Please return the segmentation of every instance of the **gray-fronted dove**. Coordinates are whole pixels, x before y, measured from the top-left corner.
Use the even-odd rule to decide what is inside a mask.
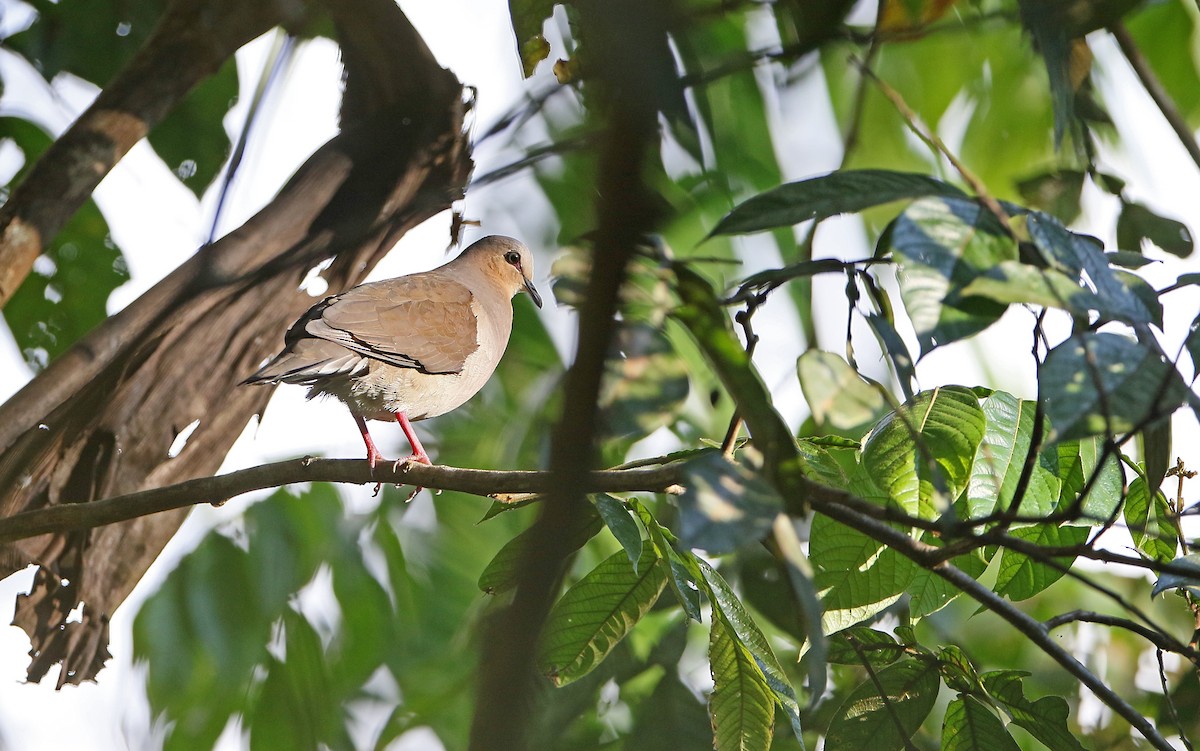
[[[479,391],[493,373],[506,348],[512,328],[512,298],[524,289],[539,308],[543,303],[532,282],[533,258],[527,246],[510,237],[490,236],[477,241],[451,262],[430,271],[364,284],[316,304],[286,332],[284,350],[243,383],[252,384],[288,383],[310,386],[309,396],[333,395],[346,404],[360,429],[372,468],[382,457],[369,434],[365,419],[398,421],[414,451],[408,459],[429,464],[429,459],[410,423],[440,415],[458,407]]]

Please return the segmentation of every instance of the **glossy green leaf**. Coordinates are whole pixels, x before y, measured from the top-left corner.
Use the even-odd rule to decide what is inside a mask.
[[[763,676],[774,700],[779,703],[788,718],[796,737],[801,738],[801,727],[799,706],[794,689],[766,638],[722,576],[701,558],[695,558],[703,577],[713,608],[730,628],[739,644],[749,653]],[[714,624],[718,618],[714,615]]]
[[[619,500],[606,494],[600,494],[594,497],[594,504],[605,524],[620,543],[636,573],[643,548],[643,543],[639,527],[624,504]]]
[[[1002,670],[985,673],[980,677],[989,694],[1004,706],[1011,716],[1013,723],[1025,729],[1048,748],[1057,751],[1084,751],[1082,746],[1067,726],[1069,710],[1066,700],[1059,696],[1047,696],[1032,702],[1024,696],[1023,677],[1030,675],[1022,671]]]
[[[1025,600],[1042,591],[1066,574],[1058,567],[1069,568],[1074,560],[1074,556],[1062,556],[1051,558],[1059,567],[1043,563],[1037,559],[1010,549],[1002,551],[994,592],[1015,601]],[[1085,543],[1089,535],[1089,529],[1082,527],[1039,524],[1035,526],[1021,527],[1010,530],[1009,535],[1033,544],[1046,547],[1069,547]]]
[[[838,171],[822,176],[779,186],[756,196],[740,204],[716,225],[711,234],[744,234],[780,227],[788,227],[809,220],[818,220],[844,213],[854,212],[889,202],[933,195],[963,197],[963,192],[954,186],[926,175],[885,170],[864,169]]]
[[[1194,240],[1189,229],[1180,221],[1160,216],[1141,204],[1126,202],[1122,206],[1117,225],[1117,242],[1119,247],[1126,250],[1141,250],[1144,240],[1166,252],[1181,258],[1189,257],[1194,249]]]
[[[937,197],[917,200],[896,219],[888,240],[898,264],[901,295],[924,354],[937,347],[975,334],[995,322],[1005,310],[1004,305],[983,298],[963,296],[963,289],[979,276],[1000,263],[1017,259],[1017,245],[992,213],[969,199]]]
[[[1177,371],[1160,353],[1141,343],[1115,333],[1086,333],[1070,338],[1052,350],[1038,371],[1046,412],[1052,427],[1051,440],[1062,440],[1109,433],[1116,435],[1127,432],[1147,420],[1170,414],[1183,400],[1186,389]]]
[[[716,751],[765,751],[770,748],[773,734],[775,701],[766,678],[748,649],[738,638],[730,624],[722,617],[714,617],[710,632],[709,660],[714,686],[710,701],[710,711],[713,730],[713,743]]]
[[[1171,420],[1162,420],[1150,424],[1143,429],[1138,437],[1139,452],[1143,459],[1149,492],[1153,495],[1158,492],[1170,465],[1171,452]]]
[[[1005,728],[1002,722],[993,711],[973,696],[960,696],[951,702],[946,710],[943,722],[941,745],[942,751],[1019,751],[1019,747]]]
[[[868,383],[838,355],[814,349],[806,352],[799,358],[797,366],[799,380],[813,417],[819,428],[827,425],[840,430],[851,430],[878,418],[886,406],[883,397],[877,389]]]
[[[881,488],[885,489],[891,499],[910,514],[920,514],[928,519],[939,512],[934,498],[941,496],[941,506],[947,506],[968,486],[975,454],[985,434],[986,419],[975,393],[963,387],[949,386],[918,394],[913,400],[885,416],[874,428],[864,444],[862,456],[863,465]]]
[[[782,503],[772,487],[755,471],[739,463],[728,460],[717,452],[691,460],[684,465],[684,492],[676,498],[680,509],[679,537],[685,547],[702,549],[714,554],[731,552],[743,545],[754,543],[766,536],[775,518],[782,511]]]
[[[964,296],[981,296],[1002,304],[1025,303],[1066,310],[1075,315],[1086,316],[1089,311],[1100,309],[1101,303],[1096,294],[1085,288],[1078,281],[1055,269],[1044,269],[1011,260],[1001,262],[976,278],[961,291]]]
[[[840,706],[830,724],[825,747],[829,751],[848,751],[869,748],[873,751],[892,751],[903,748],[931,711],[936,701],[940,685],[937,661],[930,659],[916,659],[908,658],[875,672],[875,677],[860,684]]]
[[[1126,496],[1124,510],[1124,518],[1136,548],[1149,558],[1165,563],[1173,560],[1176,556],[1179,538],[1178,522],[1173,518],[1170,505],[1161,490],[1151,496],[1145,477],[1139,476],[1130,482]]]
[[[650,548],[644,548],[636,574],[623,552],[614,554],[569,588],[552,609],[543,632],[538,660],[539,668],[558,686],[569,684],[593,670],[627,634],[656,602],[666,584],[666,563]]]
[[[911,582],[905,590],[910,595],[909,610],[914,621],[938,611],[963,594],[962,590],[927,568],[916,568]],[[952,565],[973,578],[978,579],[987,568],[987,561],[979,549],[949,559]],[[938,548],[944,543],[938,538],[926,532],[922,537],[922,542]]]

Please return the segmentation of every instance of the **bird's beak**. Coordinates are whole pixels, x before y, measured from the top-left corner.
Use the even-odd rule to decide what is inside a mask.
[[[539,308],[543,308],[543,302],[541,296],[534,286],[532,280],[525,278],[524,281],[524,290],[528,293],[535,305]]]

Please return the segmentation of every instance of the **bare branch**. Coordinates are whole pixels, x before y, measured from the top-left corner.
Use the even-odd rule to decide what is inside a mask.
[[[366,460],[322,459],[307,457],[248,468],[222,475],[191,480],[160,488],[133,493],[88,503],[71,503],[23,512],[0,520],[0,544],[40,535],[97,527],[165,511],[203,503],[220,504],[243,493],[295,483],[317,481],[362,484],[377,483],[411,484],[431,489],[452,491],[490,497],[503,493],[544,493],[553,489],[551,473],[535,471],[491,471],[407,462],[396,466],[385,462],[372,469]],[[653,468],[595,471],[585,477],[581,492],[675,492],[682,477],[678,463]]]
[[[1153,100],[1194,162],[1200,167],[1200,146],[1197,142],[1194,133],[1157,77],[1126,27],[1120,21],[1109,28],[1120,49],[1137,76],[1143,87]]]
[[[1194,663],[1200,662],[1200,653],[1165,634],[1124,618],[1090,611],[1076,610],[1045,620],[1042,625],[1048,631],[1072,622],[1085,622],[1121,628],[1137,634],[1148,640],[1159,650],[1180,654]]]

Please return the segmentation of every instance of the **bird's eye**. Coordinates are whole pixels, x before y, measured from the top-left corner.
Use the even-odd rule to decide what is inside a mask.
[[[520,266],[520,256],[518,252],[514,251],[508,251],[504,257],[505,261],[512,265],[516,266]]]

